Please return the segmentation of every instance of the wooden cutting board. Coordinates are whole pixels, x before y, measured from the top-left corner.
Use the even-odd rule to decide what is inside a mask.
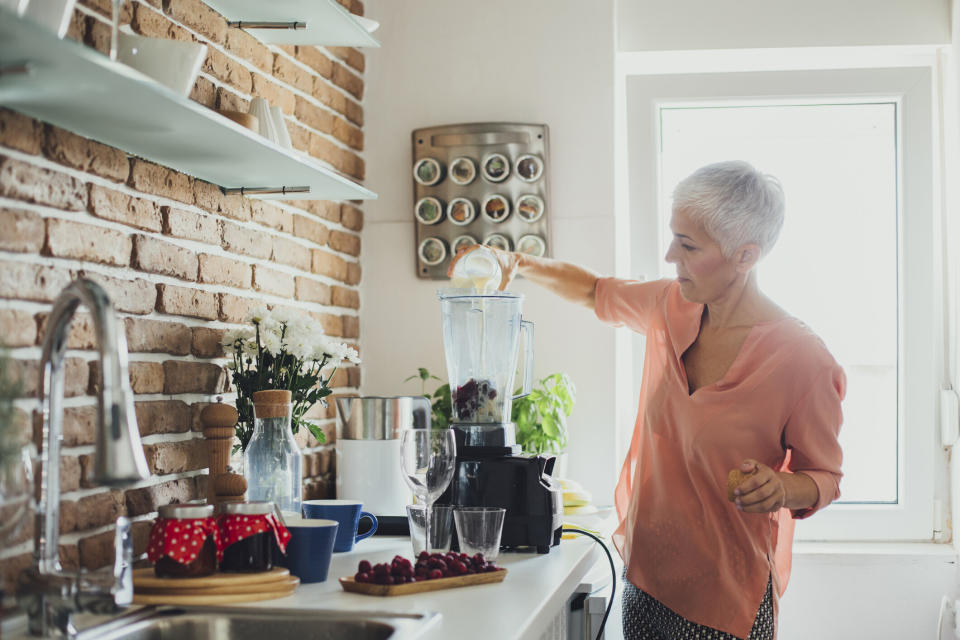
[[[161,595],[165,594],[180,595],[219,595],[260,593],[266,591],[273,591],[288,588],[292,589],[299,585],[299,578],[290,575],[284,580],[272,581],[267,583],[255,584],[226,585],[212,588],[204,588],[192,589],[188,588],[172,589],[145,589],[137,586],[135,593],[147,595]]]
[[[251,573],[216,573],[209,576],[193,578],[160,578],[155,575],[153,568],[148,568],[135,569],[133,573],[135,590],[154,590],[206,589],[226,586],[230,587],[249,584],[260,585],[287,580],[290,576],[289,570],[285,568],[275,567],[269,572]]]
[[[223,594],[219,595],[212,593],[205,595],[179,595],[173,592],[155,593],[143,593],[135,592],[133,600],[134,604],[196,605],[200,606],[230,604],[260,601],[282,598],[294,594],[296,586],[269,592],[265,590],[258,593],[236,594]]]
[[[395,596],[426,592],[444,589],[501,582],[506,578],[507,569],[500,569],[492,572],[429,580],[426,580],[398,585],[385,585],[369,583],[357,583],[352,576],[342,577],[338,580],[345,591],[367,595],[384,596]]]

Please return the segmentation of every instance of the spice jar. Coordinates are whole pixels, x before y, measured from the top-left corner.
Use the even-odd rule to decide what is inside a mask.
[[[212,505],[167,505],[159,508],[158,515],[150,534],[147,553],[149,561],[154,564],[155,574],[159,577],[199,577],[213,574],[222,553],[221,540],[218,528],[214,518]]]
[[[269,571],[273,568],[274,547],[284,554],[291,535],[280,519],[276,516],[274,502],[265,502],[225,503],[220,505],[218,521],[224,547],[220,568],[224,572],[260,572]]]

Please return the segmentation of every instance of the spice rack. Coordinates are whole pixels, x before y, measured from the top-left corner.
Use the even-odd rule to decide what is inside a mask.
[[[177,94],[139,72],[79,43],[57,38],[55,34],[7,9],[0,8],[0,104],[84,136],[220,186],[225,192],[269,199],[324,199],[335,200],[376,199],[376,194],[325,166],[307,154],[283,148],[206,107]]]
[[[450,259],[461,244],[480,243],[545,256],[551,256],[548,126],[543,124],[499,123],[474,123],[423,128],[412,131],[413,161],[411,171],[414,184],[412,212],[416,227],[415,260],[417,276],[423,279],[445,279]]]

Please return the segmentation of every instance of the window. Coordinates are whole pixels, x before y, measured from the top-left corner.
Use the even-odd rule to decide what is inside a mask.
[[[632,276],[673,277],[676,271],[662,260],[669,237],[670,194],[678,181],[703,164],[726,159],[744,159],[782,180],[787,200],[786,224],[776,247],[757,267],[762,289],[791,313],[810,325],[824,340],[849,376],[841,441],[845,454],[842,499],[814,518],[797,524],[798,539],[929,540],[933,527],[935,406],[937,337],[933,230],[930,71],[924,68],[627,76],[625,87]],[[639,387],[641,340],[634,349],[634,373]]]

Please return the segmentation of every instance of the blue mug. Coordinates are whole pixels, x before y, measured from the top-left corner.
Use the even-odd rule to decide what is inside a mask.
[[[361,510],[362,505],[361,501],[347,500],[305,500],[302,504],[304,516],[309,519],[318,518],[336,521],[339,525],[333,549],[334,552],[344,552],[351,551],[356,543],[372,535],[376,532],[378,524],[376,517],[372,514]],[[359,522],[362,517],[367,517],[372,521],[370,529],[363,534],[357,535]]]
[[[292,515],[284,514],[285,524],[291,535],[285,554],[279,554],[277,563],[290,570],[291,574],[300,578],[301,583],[311,583],[322,582],[327,579],[335,541],[339,527],[338,523],[332,520],[300,518]]]

